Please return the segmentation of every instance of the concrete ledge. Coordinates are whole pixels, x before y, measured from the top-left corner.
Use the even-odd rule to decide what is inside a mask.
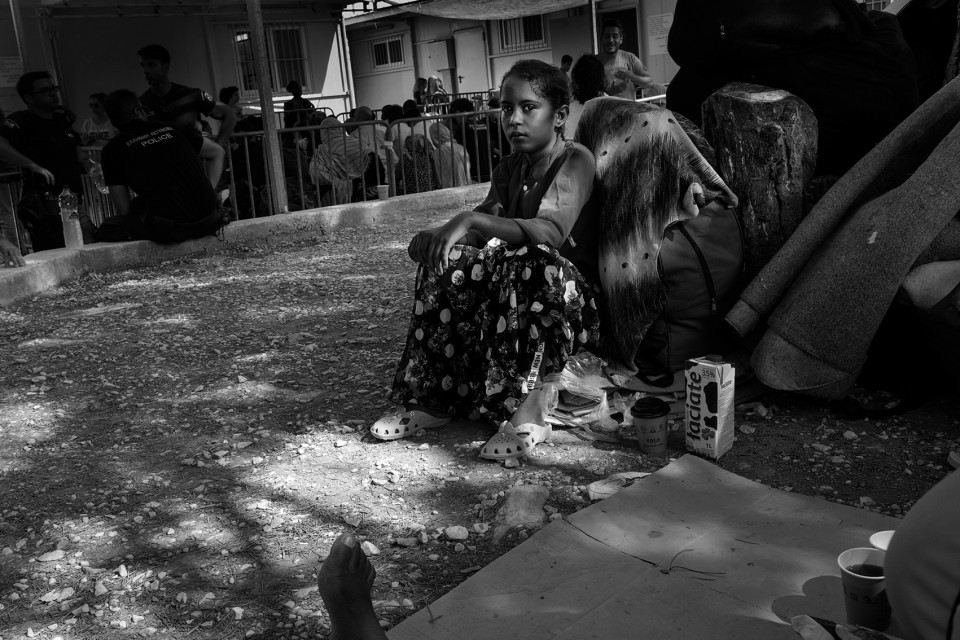
[[[212,236],[173,245],[161,245],[148,241],[91,244],[76,250],[60,249],[26,255],[27,266],[20,268],[0,268],[0,306],[6,306],[88,273],[99,273],[150,265],[191,255],[218,251],[231,245],[266,243],[299,237],[313,237],[341,227],[369,227],[396,215],[432,210],[472,208],[484,198],[489,188],[487,183],[392,198],[387,200],[327,207],[231,223],[224,231],[224,242]]]

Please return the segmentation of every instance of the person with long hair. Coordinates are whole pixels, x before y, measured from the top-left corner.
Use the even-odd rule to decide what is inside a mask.
[[[427,109],[437,113],[439,109],[437,105],[444,104],[449,102],[449,95],[443,84],[443,80],[439,76],[433,75],[428,78],[424,101]]]
[[[414,102],[416,106],[421,106],[424,104],[427,93],[427,80],[422,77],[418,77],[415,81],[412,94]]]
[[[481,451],[481,458],[501,460],[525,455],[551,434],[540,403],[542,377],[562,371],[569,357],[598,338],[599,320],[592,279],[597,271],[596,243],[587,241],[597,220],[592,202],[595,168],[593,153],[562,136],[569,103],[569,82],[558,67],[536,60],[520,60],[504,75],[501,85],[501,124],[515,150],[495,170],[487,198],[472,211],[461,212],[440,228],[420,231],[411,241],[407,252],[418,265],[414,306],[403,356],[398,364],[390,399],[404,407],[378,420],[370,429],[373,436],[387,441],[402,438],[424,428],[441,426],[475,414],[500,428]]]
[[[110,121],[103,106],[107,96],[103,91],[89,95],[89,107],[93,116],[84,120],[81,126],[81,132],[83,144],[89,146],[102,147],[117,134],[118,130]]]

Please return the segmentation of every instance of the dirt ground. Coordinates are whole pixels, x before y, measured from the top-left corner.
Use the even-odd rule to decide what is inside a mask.
[[[329,634],[328,621],[314,586],[317,565],[338,533],[349,528],[376,547],[374,598],[383,625],[391,626],[433,601],[530,535],[521,529],[495,543],[491,526],[507,489],[535,482],[551,490],[544,515],[565,516],[589,504],[586,485],[620,471],[655,471],[683,452],[680,429],[672,432],[668,456],[647,457],[631,446],[596,441],[562,430],[513,470],[475,456],[493,429],[467,421],[388,444],[370,439],[366,429],[389,407],[385,396],[405,334],[414,270],[404,251],[413,231],[439,223],[443,214],[427,212],[367,230],[342,230],[316,240],[252,247],[231,247],[220,253],[78,280],[0,313],[0,638],[125,638],[133,635],[178,638],[310,638]],[[766,485],[899,516],[947,471],[946,455],[959,444],[956,400],[932,401],[919,410],[885,422],[849,421],[803,398],[772,394],[737,414],[737,441],[720,466]]]

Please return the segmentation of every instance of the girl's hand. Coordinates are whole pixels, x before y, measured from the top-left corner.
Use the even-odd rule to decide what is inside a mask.
[[[408,247],[408,254],[412,261],[422,264],[429,267],[428,254],[430,243],[437,230],[431,229],[419,231],[412,239]]]
[[[424,264],[437,270],[438,274],[443,272],[449,265],[449,254],[454,245],[466,234],[471,230],[470,217],[473,212],[464,212],[456,215],[447,223],[433,234],[429,247],[427,256],[428,260]]]

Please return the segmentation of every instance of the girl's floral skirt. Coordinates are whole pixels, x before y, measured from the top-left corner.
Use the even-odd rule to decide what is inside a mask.
[[[404,353],[399,363],[390,399],[401,404],[410,403],[465,418],[476,411],[498,424],[510,417],[541,377],[562,371],[569,357],[598,341],[597,289],[583,278],[575,266],[553,249],[544,245],[508,246],[496,238],[482,248],[456,245],[450,255],[450,265],[441,275],[421,265],[417,273],[414,307]]]

